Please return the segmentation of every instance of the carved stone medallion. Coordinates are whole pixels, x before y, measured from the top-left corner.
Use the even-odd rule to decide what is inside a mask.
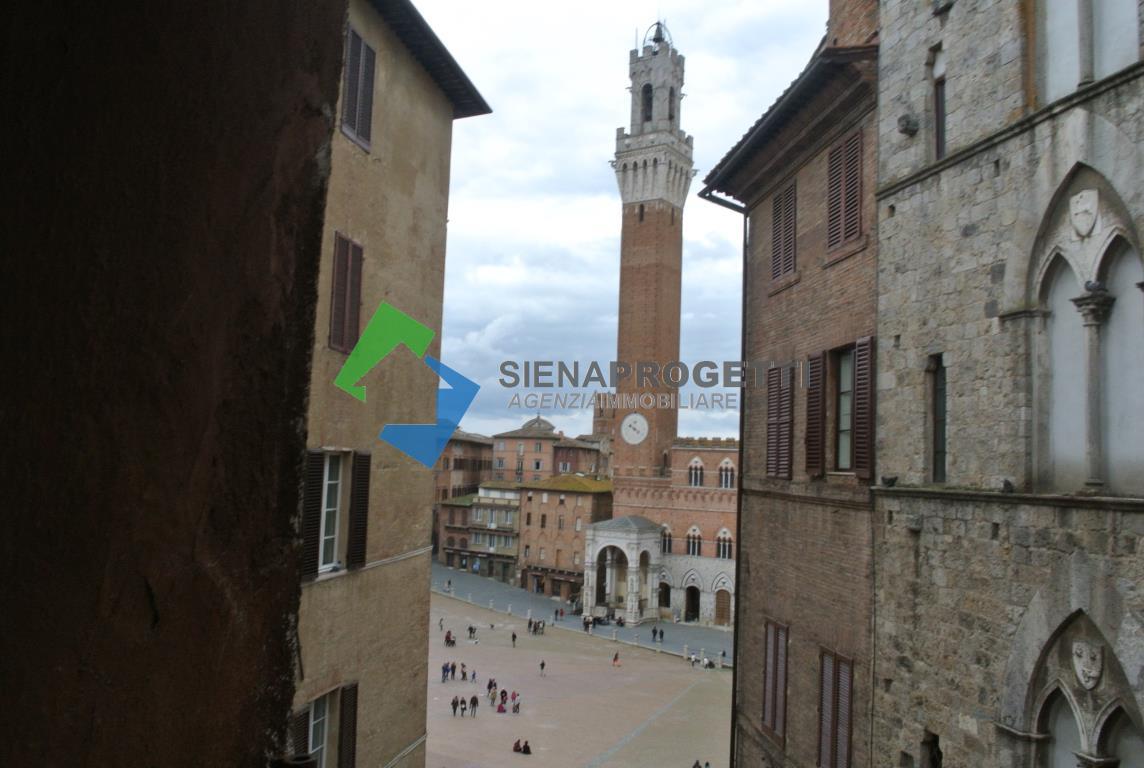
[[[1098,193],[1096,189],[1087,189],[1079,192],[1070,199],[1070,220],[1079,237],[1086,238],[1092,233],[1096,222],[1098,202]]]
[[[1072,658],[1074,670],[1081,685],[1087,690],[1093,690],[1099,683],[1103,670],[1102,646],[1084,641],[1074,641],[1072,648]]]

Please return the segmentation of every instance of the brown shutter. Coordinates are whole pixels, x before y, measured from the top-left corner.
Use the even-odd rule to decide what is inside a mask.
[[[767,448],[766,465],[766,472],[768,476],[779,476],[779,459],[781,399],[781,368],[770,368],[767,372],[767,429],[766,444]]]
[[[861,133],[857,132],[846,140],[844,147],[844,161],[845,165],[843,174],[845,178],[843,194],[845,199],[843,218],[843,240],[847,241],[857,238],[860,234],[861,190],[861,163],[862,141]]]
[[[785,739],[786,689],[787,665],[787,639],[788,629],[784,626],[779,626],[776,632],[776,674],[775,687],[776,691],[775,702],[775,732]]]
[[[874,409],[875,379],[874,360],[875,350],[873,337],[865,337],[856,341],[854,357],[853,434],[853,467],[857,478],[870,480],[874,474]]]
[[[290,728],[292,753],[297,756],[306,756],[310,754],[309,744],[310,722],[310,715],[309,708],[303,711],[294,715],[291,719],[291,726]]]
[[[335,234],[335,242],[331,301],[330,346],[335,349],[342,350],[348,350],[346,328],[346,290],[349,277],[349,262],[350,242],[339,234]]]
[[[834,658],[831,654],[823,652],[821,656],[820,685],[819,749],[818,765],[824,768],[829,768],[832,764],[832,754],[834,726],[834,706],[835,696],[834,685],[835,679]]]
[[[773,198],[772,207],[772,244],[771,277],[773,281],[779,279],[783,273],[783,246],[785,229],[783,215],[783,193],[776,193]]]
[[[365,562],[368,522],[370,481],[370,454],[354,452],[352,460],[351,480],[346,561],[347,567],[351,569],[361,567]]]
[[[838,678],[837,683],[837,713],[835,725],[836,737],[835,741],[834,768],[849,768],[850,760],[851,704],[852,676],[852,662],[838,660],[837,665]]]
[[[362,42],[361,79],[357,126],[356,132],[359,138],[368,143],[371,137],[375,60],[375,51],[368,45]]]
[[[827,202],[827,248],[835,248],[843,242],[843,148],[839,146],[831,150],[828,157]]]
[[[339,721],[338,768],[355,768],[356,762],[356,746],[358,683],[345,686],[341,689],[339,715]]]
[[[345,347],[350,350],[355,346],[359,338],[360,331],[361,285],[363,257],[363,248],[358,244],[350,243],[348,285],[346,303]]]
[[[321,451],[309,450],[306,454],[304,470],[304,482],[303,495],[301,572],[303,579],[314,578],[318,572],[321,511],[325,470],[325,456]]]
[[[810,477],[821,477],[825,470],[825,388],[824,384],[825,354],[820,352],[807,358],[807,370],[806,437],[805,441],[806,453],[806,471]]]
[[[781,412],[781,421],[779,455],[779,476],[787,479],[791,479],[793,456],[793,369],[785,368],[780,378],[781,390],[780,406]]]
[[[343,78],[344,84],[342,122],[356,135],[359,101],[362,40],[360,36],[351,28],[347,34],[347,45],[346,60]]]
[[[783,274],[792,274],[795,269],[796,211],[796,188],[793,183],[786,191],[783,196]]]

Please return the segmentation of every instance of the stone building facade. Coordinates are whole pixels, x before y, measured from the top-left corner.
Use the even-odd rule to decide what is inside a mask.
[[[1140,64],[1141,8],[1136,0],[1064,3],[999,0],[987,3],[883,4],[880,81],[878,390],[877,449],[880,474],[897,482],[875,488],[876,634],[874,737],[883,757],[902,765],[1091,766],[1144,764],[1144,679],[1140,539],[1144,529],[1144,398],[1144,299],[1139,237],[1144,219],[1144,66]]]
[[[519,523],[520,493],[518,484],[510,481],[483,481],[477,493],[442,503],[440,514],[443,520],[441,547],[437,558],[447,566],[490,577],[509,584],[516,584],[518,575],[516,565],[519,546]]]
[[[827,766],[887,765],[872,755],[870,733],[873,595],[872,508],[874,384],[878,235],[874,195],[877,165],[877,89],[876,2],[832,3],[828,34],[802,73],[706,178],[701,196],[743,213],[748,234],[744,257],[744,352],[758,367],[745,392],[741,437],[743,441],[736,674],[733,708],[734,759],[738,765]]]
[[[611,481],[572,474],[557,476],[547,480],[521,484],[520,495],[520,537],[518,559],[520,587],[533,592],[559,597],[565,601],[579,601],[584,580],[585,533],[591,524],[612,518]]]
[[[446,561],[441,546],[444,523],[441,516],[441,508],[445,501],[475,495],[482,481],[491,479],[493,442],[491,438],[457,429],[448,442],[434,470],[435,491],[432,509],[433,553],[442,562]]]
[[[337,124],[330,148],[330,174],[319,272],[309,391],[303,513],[303,579],[298,626],[297,681],[290,732],[294,752],[313,754],[319,766],[424,764],[426,659],[433,472],[377,438],[383,424],[434,422],[437,375],[413,355],[389,355],[376,366],[365,404],[333,386],[364,325],[383,302],[390,303],[436,333],[427,354],[439,356],[452,126],[455,118],[487,113],[489,107],[410,3],[351,0],[344,32],[346,44]]]
[[[500,481],[536,481],[555,475],[555,444],[565,438],[551,422],[538,416],[527,421],[518,429],[494,435],[492,479]]]
[[[735,441],[703,443],[677,438],[677,409],[657,406],[659,398],[677,393],[660,373],[679,357],[683,209],[693,174],[691,137],[680,127],[685,58],[674,46],[666,26],[659,21],[648,28],[641,50],[630,50],[631,116],[630,127],[617,129],[614,168],[622,202],[619,314],[616,359],[631,366],[631,375],[617,382],[618,405],[599,407],[594,413],[593,432],[611,431],[614,521],[593,526],[586,555],[585,584],[600,582],[601,589],[585,589],[586,613],[606,614],[620,611],[630,623],[677,615],[681,620],[731,625],[734,601],[733,520],[738,456]],[[630,587],[615,583],[616,568],[632,562]]]

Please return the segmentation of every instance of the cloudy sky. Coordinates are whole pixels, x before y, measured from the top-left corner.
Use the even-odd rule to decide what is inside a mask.
[[[542,390],[506,389],[497,382],[502,360],[612,361],[615,357],[619,267],[620,201],[612,168],[616,129],[630,121],[628,53],[657,17],[665,20],[678,50],[687,58],[680,126],[694,137],[695,177],[685,209],[684,224],[681,360],[735,360],[739,357],[741,216],[695,197],[705,175],[802,69],[824,32],[828,0],[721,0],[715,3],[584,0],[560,5],[534,0],[497,0],[480,4],[458,0],[415,0],[416,5],[491,105],[494,114],[455,122],[443,335],[442,361],[483,385],[461,428],[486,434],[512,429],[536,412],[509,407],[511,394]],[[679,429],[681,435],[735,436],[738,416],[734,410],[682,410]],[[546,410],[543,414],[569,435],[591,431],[591,410]]]

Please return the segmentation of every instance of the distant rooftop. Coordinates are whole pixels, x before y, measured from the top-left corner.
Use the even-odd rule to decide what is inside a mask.
[[[463,442],[476,443],[486,445],[493,445],[492,438],[475,433],[470,433],[456,428],[450,439],[456,441]]]
[[[477,497],[475,493],[440,501],[440,504],[446,506],[471,507]]]
[[[662,530],[662,526],[644,517],[636,515],[629,515],[591,524],[592,530],[622,533],[631,532],[639,533],[652,532],[658,533]]]
[[[489,480],[491,481],[480,482],[480,489],[508,490],[519,490],[520,484],[513,481]]]
[[[520,428],[508,432],[496,434],[494,438],[532,438],[561,439],[564,434],[556,432],[555,426],[548,421],[538,416],[525,422]]]
[[[543,480],[520,483],[520,488],[553,491],[583,493],[610,493],[612,489],[612,481],[608,479],[599,479],[577,474],[562,474]]]

